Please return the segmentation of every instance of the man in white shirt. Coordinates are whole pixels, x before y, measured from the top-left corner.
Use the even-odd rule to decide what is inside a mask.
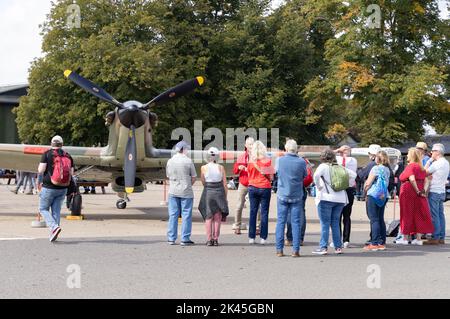
[[[352,208],[354,201],[354,197],[356,190],[356,182],[352,182],[346,190],[347,195],[348,199],[348,203],[343,209],[341,217],[340,228],[343,241],[343,247],[348,249],[350,241],[351,223],[351,218]],[[351,148],[347,145],[342,145],[339,149],[335,150],[337,163],[343,166],[352,171],[356,174],[358,166],[356,158],[351,157]],[[342,228],[342,222],[343,224],[343,231]]]
[[[449,162],[444,158],[445,150],[443,144],[434,144],[432,150],[432,156],[428,161],[425,167],[428,176],[431,176],[431,180],[428,198],[434,229],[433,238],[423,243],[434,245],[439,244],[445,244],[445,224],[444,205],[446,189],[446,184],[450,168]]]

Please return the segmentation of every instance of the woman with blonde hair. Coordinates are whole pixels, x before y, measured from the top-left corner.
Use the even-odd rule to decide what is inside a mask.
[[[399,198],[400,204],[400,227],[402,234],[410,236],[417,235],[417,238],[410,243],[416,245],[422,245],[423,243],[420,239],[420,234],[433,233],[434,229],[431,218],[431,215],[426,195],[428,185],[428,181],[426,177],[426,172],[422,165],[421,154],[414,148],[410,148],[407,157],[408,165],[400,176],[401,185]]]
[[[267,149],[261,141],[256,141],[253,145],[250,157],[250,161],[247,168],[248,172],[249,182],[250,215],[249,226],[249,243],[254,245],[256,234],[256,222],[258,209],[261,207],[261,228],[260,230],[261,244],[265,244],[268,236],[268,218],[271,195],[271,182],[273,178],[274,172],[271,159],[267,155]]]
[[[385,250],[386,236],[386,225],[384,219],[385,206],[387,202],[389,178],[390,177],[389,160],[387,153],[384,151],[379,151],[376,155],[375,160],[376,166],[373,167],[370,172],[364,188],[367,195],[366,206],[371,228],[371,243],[363,248],[366,250],[376,251],[379,250]]]

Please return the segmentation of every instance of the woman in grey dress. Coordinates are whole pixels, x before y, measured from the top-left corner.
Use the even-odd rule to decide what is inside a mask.
[[[220,233],[221,222],[226,220],[226,216],[229,214],[227,198],[227,183],[225,170],[223,166],[217,163],[219,156],[219,149],[212,147],[207,151],[208,155],[208,164],[201,166],[201,180],[204,187],[199,205],[199,210],[205,220],[205,224],[207,237],[207,246],[218,246],[218,240]]]

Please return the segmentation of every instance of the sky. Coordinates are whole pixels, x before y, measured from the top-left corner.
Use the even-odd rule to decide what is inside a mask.
[[[42,37],[39,35],[40,31],[39,25],[43,23],[46,19],[46,15],[50,12],[51,4],[51,0],[0,0],[0,34],[2,46],[0,49],[0,86],[12,84],[20,84],[27,83],[28,72],[31,62],[36,58],[42,56],[41,47]],[[441,9],[448,13],[445,6],[445,0],[441,0]],[[274,0],[274,6],[278,5],[284,0]]]

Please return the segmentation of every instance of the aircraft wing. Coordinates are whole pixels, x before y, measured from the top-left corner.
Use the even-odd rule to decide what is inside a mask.
[[[49,146],[36,145],[4,144],[0,144],[0,168],[33,172],[37,172],[37,170],[42,154],[50,148]],[[72,157],[76,166],[102,166],[102,152],[103,148],[75,147],[64,147],[63,149],[69,153]]]

